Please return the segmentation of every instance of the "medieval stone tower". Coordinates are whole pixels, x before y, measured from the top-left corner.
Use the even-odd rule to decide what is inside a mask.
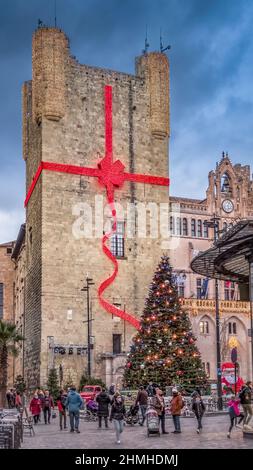
[[[68,39],[60,29],[43,27],[36,30],[33,37],[32,62],[32,80],[25,83],[23,89],[23,154],[26,164],[26,183],[27,193],[31,192],[26,208],[26,228],[27,268],[25,306],[25,365],[26,379],[30,387],[45,384],[49,368],[62,366],[63,383],[70,380],[77,384],[81,374],[87,370],[87,354],[81,347],[87,347],[87,321],[86,294],[82,291],[87,273],[94,283],[90,291],[92,318],[91,324],[92,362],[92,375],[103,378],[107,383],[120,378],[127,351],[135,329],[131,324],[103,309],[98,300],[98,286],[113,273],[113,265],[103,253],[101,239],[104,232],[97,229],[96,223],[102,227],[97,205],[103,209],[107,202],[105,189],[95,177],[73,173],[70,166],[90,168],[97,168],[105,153],[105,136],[104,91],[106,85],[112,88],[112,132],[113,160],[119,159],[124,165],[127,173],[168,177],[169,99],[169,64],[165,54],[155,52],[144,54],[136,59],[136,74],[132,75],[79,64],[77,60],[70,55]],[[125,181],[123,186],[115,192],[115,202],[120,203],[125,210],[123,215],[118,212],[118,238],[114,247],[119,269],[115,280],[103,295],[106,300],[137,317],[142,313],[145,296],[155,267],[164,251],[159,230],[156,237],[144,236],[135,228],[131,236],[126,235],[127,204],[168,204],[168,187],[144,182]],[[42,162],[53,163],[53,171],[45,170],[37,172]],[[86,233],[84,228],[88,214],[92,219],[92,232]],[[104,221],[111,223],[111,211],[105,211]],[[57,170],[57,164],[66,165],[65,169]],[[151,227],[147,216],[147,233]]]

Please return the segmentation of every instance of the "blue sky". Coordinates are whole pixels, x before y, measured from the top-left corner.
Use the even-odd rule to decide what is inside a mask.
[[[169,52],[171,71],[171,127],[170,160],[171,194],[179,196],[204,198],[208,173],[220,158],[223,150],[228,152],[233,162],[252,164],[253,134],[253,2],[249,0],[126,0],[57,0],[57,23],[66,32],[70,39],[72,53],[83,63],[134,73],[134,57],[139,55],[144,45],[146,23],[151,51],[158,49],[160,29],[162,29],[164,43],[173,46]],[[21,88],[23,81],[31,78],[31,38],[39,17],[47,25],[54,25],[54,0],[0,0],[1,11],[0,22],[0,52],[1,60],[0,93],[1,102],[0,113],[0,242],[15,239],[19,226],[24,220],[23,206],[25,165],[22,158],[21,123]]]

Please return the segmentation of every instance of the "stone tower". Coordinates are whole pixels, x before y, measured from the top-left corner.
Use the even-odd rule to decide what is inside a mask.
[[[156,52],[145,54],[136,59],[136,74],[132,75],[79,64],[70,54],[68,39],[60,29],[43,27],[35,31],[33,38],[32,71],[32,81],[26,82],[23,88],[23,155],[26,162],[26,181],[27,193],[34,181],[34,188],[26,208],[26,224],[27,270],[25,304],[25,361],[26,379],[30,387],[45,384],[49,368],[62,366],[64,382],[71,380],[77,384],[80,376],[87,369],[87,354],[80,348],[87,345],[87,326],[86,295],[82,290],[87,272],[95,284],[90,290],[92,315],[91,329],[92,349],[92,375],[103,378],[107,383],[120,379],[125,356],[135,329],[128,322],[108,313],[99,304],[97,290],[102,281],[112,274],[113,267],[102,251],[101,240],[103,233],[103,224],[97,210],[106,204],[105,189],[99,185],[97,179],[89,176],[73,174],[69,172],[43,171],[34,178],[41,162],[95,168],[105,152],[104,86],[112,86],[113,156],[124,164],[125,172],[168,177],[169,109],[169,65],[166,55]],[[161,244],[160,229],[156,238],[146,237],[135,228],[131,236],[126,236],[127,204],[151,204],[149,208],[161,203],[168,204],[168,187],[125,181],[123,187],[115,193],[115,201],[123,207],[125,213],[118,218],[125,233],[123,243],[124,247],[117,257],[119,269],[116,279],[103,296],[112,304],[116,304],[138,318],[142,311],[149,281],[164,249]],[[86,234],[84,226],[90,213],[93,225],[91,233]],[[111,212],[105,211],[104,220],[111,224]],[[93,228],[96,221],[102,229]]]

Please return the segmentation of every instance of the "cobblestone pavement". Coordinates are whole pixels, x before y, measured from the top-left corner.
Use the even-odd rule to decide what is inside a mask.
[[[203,422],[203,431],[199,436],[196,431],[196,422],[194,418],[181,418],[181,422],[182,434],[172,434],[173,426],[171,418],[166,420],[166,428],[169,434],[159,436],[153,435],[148,438],[146,427],[142,427],[138,425],[133,426],[133,427],[126,425],[123,432],[120,445],[115,444],[115,435],[112,423],[108,429],[97,430],[97,422],[81,422],[80,427],[81,434],[74,433],[70,433],[69,429],[64,431],[59,431],[58,418],[54,419],[50,425],[45,425],[41,423],[35,426],[35,437],[25,436],[22,448],[29,449],[68,449],[108,449],[112,448],[133,449],[195,449],[199,448],[204,449],[214,448],[237,449],[253,449],[253,440],[244,438],[240,429],[233,429],[230,440],[226,437],[229,424],[229,419],[228,415],[220,416],[204,417]]]

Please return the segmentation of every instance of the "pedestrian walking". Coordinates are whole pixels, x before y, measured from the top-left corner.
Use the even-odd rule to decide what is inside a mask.
[[[171,412],[175,428],[176,429],[172,432],[175,433],[181,433],[180,419],[181,411],[184,406],[184,403],[181,395],[175,387],[172,390],[172,398],[171,402],[170,407]]]
[[[119,393],[115,394],[114,400],[111,407],[110,420],[111,421],[113,421],[116,434],[116,440],[117,444],[120,444],[120,436],[123,431],[124,425],[124,419],[126,412],[123,399]]]
[[[239,394],[240,402],[242,406],[244,414],[244,418],[243,423],[244,425],[248,425],[252,417],[252,382],[248,381],[242,388]]]
[[[114,395],[116,391],[115,384],[116,383],[112,383],[110,387],[109,388],[109,394],[111,400]]]
[[[59,422],[60,430],[62,430],[63,428],[63,423],[64,425],[64,429],[68,429],[67,428],[67,422],[66,411],[67,395],[66,391],[62,390],[60,390],[60,393],[57,399],[57,405],[59,413]]]
[[[159,423],[161,426],[162,434],[168,434],[168,433],[165,429],[165,403],[163,395],[163,393],[157,386],[156,390],[156,394],[151,399],[151,404],[155,409],[158,415],[159,419]]]
[[[227,437],[230,438],[231,432],[236,421],[236,418],[240,418],[239,421],[239,423],[235,426],[241,428],[240,424],[244,419],[244,414],[240,412],[239,406],[240,402],[240,399],[236,399],[236,397],[234,396],[232,396],[230,401],[228,403],[228,408],[230,419],[230,425],[228,433],[227,432]]]
[[[16,409],[20,411],[20,410],[22,407],[22,401],[21,396],[19,392],[16,393],[15,401],[15,405]]]
[[[41,410],[41,402],[39,398],[37,393],[35,393],[30,403],[30,410],[32,414],[34,422],[34,424],[37,424],[38,422]]]
[[[199,392],[195,391],[192,395],[192,410],[194,413],[197,420],[198,425],[197,428],[197,433],[199,434],[203,427],[202,424],[202,420],[205,410],[206,409],[203,401],[201,396]]]
[[[12,401],[12,394],[10,389],[8,390],[7,390],[6,394],[6,398],[9,410],[12,406],[11,407]]]
[[[154,388],[153,382],[149,382],[149,384],[146,389],[147,392],[149,397],[154,397],[156,393],[155,386]]]
[[[41,400],[42,410],[43,410],[44,420],[45,424],[50,424],[51,414],[51,409],[54,409],[54,404],[53,399],[50,394],[48,390],[45,390],[45,392],[44,396]]]
[[[140,423],[138,423],[142,426],[143,426],[146,418],[146,414],[148,403],[148,394],[146,390],[145,390],[143,386],[140,386],[139,389],[136,399],[135,406],[138,405],[140,406],[141,413],[142,415],[142,419]]]
[[[75,432],[80,433],[79,428],[79,424],[80,410],[83,405],[83,402],[81,397],[79,393],[76,392],[75,386],[71,387],[67,397],[66,404],[66,408],[68,408],[70,421],[70,428],[71,426],[70,432]]]
[[[99,422],[98,427],[100,430],[102,427],[102,418],[104,418],[105,426],[105,428],[108,428],[109,405],[111,401],[108,394],[105,389],[104,387],[101,392],[97,395],[96,400],[98,404],[98,418]]]

